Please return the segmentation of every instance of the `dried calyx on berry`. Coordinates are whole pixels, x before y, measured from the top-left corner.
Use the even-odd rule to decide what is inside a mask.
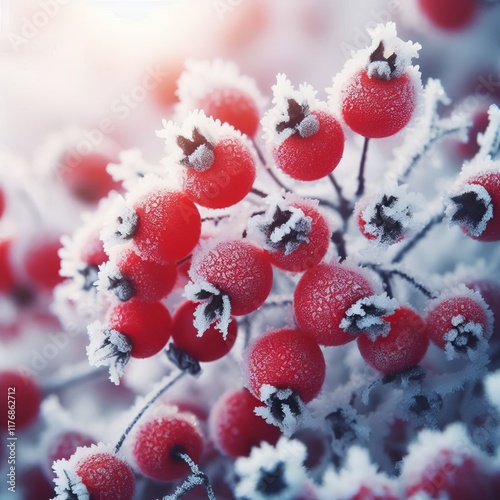
[[[166,351],[167,358],[176,366],[181,370],[187,372],[192,375],[196,375],[201,372],[201,368],[199,362],[187,353],[180,349],[175,346],[174,343],[170,343]]]
[[[129,361],[131,354],[132,346],[126,335],[124,335],[116,330],[104,327],[99,321],[95,321],[88,326],[88,332],[90,339],[90,343],[87,347],[87,355],[91,366],[109,366],[110,380],[117,385],[124,372],[124,368]]]
[[[260,416],[268,423],[279,427],[285,436],[290,436],[307,422],[310,418],[310,414],[300,396],[290,388],[283,389],[279,389],[268,384],[262,384],[260,391],[260,400],[266,405],[264,406],[255,408],[254,413]]]
[[[207,170],[213,164],[215,157],[213,151],[214,147],[200,131],[197,127],[194,127],[191,139],[180,135],[177,136],[176,143],[182,150],[183,156],[180,162],[183,165],[194,169],[201,172]]]
[[[124,302],[129,300],[136,295],[137,292],[131,280],[125,277],[120,271],[119,267],[113,263],[108,261],[100,267],[99,275],[98,288],[100,290],[112,290],[116,296],[120,301]]]
[[[367,334],[373,342],[379,336],[386,336],[390,330],[390,325],[384,320],[384,316],[388,316],[394,312],[397,306],[397,301],[389,296],[385,293],[362,298],[357,301],[347,309],[344,316],[339,325],[343,330],[350,334],[357,335],[363,332]]]
[[[309,137],[315,134],[319,131],[319,122],[316,116],[310,114],[309,104],[304,100],[301,104],[294,99],[290,98],[287,101],[288,112],[287,110],[288,118],[276,124],[275,128],[277,133],[281,133],[288,128],[289,132],[289,135],[299,135],[303,138]]]

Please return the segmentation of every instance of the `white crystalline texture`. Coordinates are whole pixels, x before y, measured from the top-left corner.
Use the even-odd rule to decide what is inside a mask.
[[[106,222],[101,234],[101,239],[103,242],[105,252],[108,253],[113,246],[122,244],[132,237],[138,220],[136,212],[130,204],[128,204],[122,196],[116,198],[112,206],[106,216]]]
[[[56,476],[54,480],[55,484],[55,491],[56,495],[55,500],[67,500],[70,498],[75,498],[78,500],[90,500],[90,495],[88,490],[82,482],[82,480],[76,473],[74,469],[75,464],[74,461],[62,460],[58,460],[53,463],[53,470]]]
[[[478,143],[480,147],[477,157],[482,158],[490,157],[492,159],[498,159],[498,155],[500,154],[500,109],[497,105],[493,104],[488,108],[489,123],[487,128],[484,133],[478,135]]]

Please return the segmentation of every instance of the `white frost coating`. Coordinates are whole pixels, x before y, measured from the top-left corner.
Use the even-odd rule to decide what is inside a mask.
[[[198,101],[214,90],[223,89],[235,89],[248,95],[255,104],[260,114],[266,102],[266,100],[259,90],[254,79],[241,74],[240,70],[234,62],[217,58],[213,60],[203,60],[187,59],[185,62],[185,69],[178,79],[176,93],[179,98],[179,102],[176,106],[175,111],[175,117],[176,121],[181,121],[187,116],[190,111],[200,107]]]
[[[491,196],[485,188],[479,184],[467,183],[447,193],[445,200],[445,215],[449,224],[452,225],[466,226],[468,234],[478,238],[485,230],[488,223],[493,217],[493,205]],[[482,218],[477,224],[472,224],[466,223],[452,219],[461,207],[450,198],[461,196],[466,193],[475,193],[477,200],[482,202],[486,208]]]
[[[184,289],[183,296],[189,300],[196,302],[201,302],[197,294],[207,292],[213,296],[218,296],[222,295],[222,311],[216,315],[214,321],[210,321],[205,315],[205,311],[207,304],[210,299],[204,301],[195,309],[193,323],[198,332],[196,336],[202,337],[205,331],[209,329],[212,323],[222,334],[225,341],[228,334],[228,327],[231,321],[231,304],[229,298],[226,294],[222,294],[220,290],[213,285],[205,281],[196,280],[196,281],[187,283]]]
[[[475,158],[488,158],[496,159],[500,151],[500,108],[493,103],[488,109],[489,124],[484,133],[479,133],[477,141],[480,146],[480,148]]]
[[[276,127],[279,123],[287,121],[290,118],[288,112],[288,100],[291,99],[295,101],[299,104],[307,104],[310,111],[321,111],[329,113],[327,106],[316,98],[317,91],[310,85],[306,83],[300,84],[297,91],[286,76],[287,75],[281,73],[277,75],[277,82],[272,87],[273,94],[272,107],[267,111],[261,120],[263,131],[263,136],[270,147],[274,147],[280,144],[285,140],[293,133],[293,129],[287,128],[281,132],[276,131]],[[306,122],[302,126],[309,129],[311,136],[314,129],[314,124],[310,122]]]
[[[99,266],[98,278],[95,285],[96,285],[98,291],[102,293],[107,293],[110,295],[114,295],[109,292],[112,285],[112,280],[120,280],[124,278],[121,272],[116,263],[111,260],[106,262]]]
[[[390,22],[386,24],[379,24],[373,29],[367,30],[372,39],[372,44],[368,47],[352,53],[351,57],[345,64],[343,70],[334,77],[331,87],[326,89],[329,96],[328,103],[329,108],[341,117],[342,98],[342,90],[360,70],[365,69],[372,75],[377,69],[384,73],[389,71],[388,64],[379,61],[370,63],[370,57],[383,41],[384,49],[384,58],[396,54],[393,77],[401,77],[404,73],[409,76],[417,92],[417,97],[420,93],[421,85],[421,77],[418,66],[411,66],[411,59],[419,57],[418,51],[422,48],[420,44],[409,41],[405,42],[397,36],[396,23]]]
[[[87,355],[91,366],[109,366],[110,379],[115,385],[119,385],[120,379],[124,373],[124,367],[128,361],[132,347],[126,336],[114,330],[107,329],[100,321],[95,321],[87,326],[90,343],[86,349]]]
[[[362,486],[366,487],[373,493],[373,497],[382,498],[393,496],[398,497],[398,485],[396,481],[391,479],[383,472],[378,472],[378,466],[371,461],[367,450],[358,446],[352,446],[347,452],[345,464],[343,468],[337,473],[333,467],[326,468],[321,484],[315,490],[319,500],[349,500],[357,494]],[[371,494],[365,498],[372,498]]]
[[[300,497],[308,480],[305,468],[303,464],[306,458],[306,446],[298,440],[290,440],[282,436],[274,447],[263,441],[259,447],[253,447],[249,457],[241,457],[236,460],[234,468],[239,480],[235,488],[235,493],[238,498],[250,498],[254,500],[287,500]],[[271,489],[275,480],[282,482],[282,489],[276,492],[266,493],[257,488],[260,483],[268,484]]]

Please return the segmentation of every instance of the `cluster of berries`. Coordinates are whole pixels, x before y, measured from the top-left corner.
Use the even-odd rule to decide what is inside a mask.
[[[487,455],[497,450],[498,432],[488,438],[492,451],[471,439],[461,425],[451,426],[441,435],[435,428],[450,395],[480,382],[492,350],[499,283],[489,279],[455,283],[436,292],[399,263],[435,224],[445,220],[476,241],[500,242],[500,179],[499,152],[500,110],[491,106],[488,125],[474,159],[464,165],[459,182],[445,194],[443,207],[427,221],[418,213],[420,199],[404,182],[434,140],[466,129],[466,122],[437,120],[436,107],[444,92],[434,80],[422,88],[418,67],[411,65],[421,46],[399,39],[393,22],[371,30],[372,45],[354,55],[328,90],[328,102],[319,101],[311,85],[296,87],[281,73],[273,87],[273,100],[260,123],[264,102],[252,80],[242,76],[232,63],[190,61],[179,81],[180,103],[174,116],[157,135],[165,140],[166,156],[159,166],[149,164],[131,150],[91,180],[90,188],[71,168],[62,179],[82,202],[99,202],[72,237],[63,238],[61,273],[66,279],[54,294],[61,319],[92,308],[87,355],[92,367],[107,366],[112,383],[119,384],[133,358],[161,358],[170,363],[170,375],[132,410],[131,422],[112,447],[74,429],[59,434],[46,454],[54,465],[57,499],[134,498],[137,475],[155,480],[140,491],[169,492],[164,498],[176,498],[205,489],[210,499],[225,494],[254,499],[415,498],[424,493],[431,498],[464,498],[481,487],[481,498],[492,499],[500,484],[500,463]],[[414,143],[412,131],[427,127],[428,136],[417,152],[410,149],[399,173],[365,195],[368,140],[389,137],[405,129],[408,144]],[[237,364],[243,383],[212,389],[208,412],[199,404],[161,397],[183,376],[201,374],[213,362],[222,362],[218,375]],[[19,386],[18,428],[36,420],[42,398],[35,381],[11,371],[0,374],[0,387]],[[365,138],[355,193],[347,195],[332,173],[342,161],[349,134]],[[390,473],[400,461],[400,479],[374,469],[362,445],[378,424],[383,425],[384,451],[374,457]],[[10,242],[0,245],[1,290],[12,289],[6,256]],[[410,446],[408,453],[390,449],[399,429]],[[363,236],[359,249],[345,236],[352,230]],[[319,452],[314,437],[333,444]],[[266,147],[263,153],[257,134],[261,123]],[[259,186],[273,183],[278,187],[273,193]],[[389,419],[387,407],[399,407]],[[456,420],[453,411],[442,424]],[[230,471],[226,457],[236,460]],[[224,470],[209,471],[218,462]],[[399,280],[409,287],[400,293]]]

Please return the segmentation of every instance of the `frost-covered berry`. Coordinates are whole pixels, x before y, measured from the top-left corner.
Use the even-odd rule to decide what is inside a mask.
[[[298,329],[282,328],[262,335],[249,345],[245,351],[242,368],[244,383],[254,397],[262,400],[263,394],[267,389],[263,386],[270,386],[279,390],[291,389],[306,404],[318,395],[323,385],[326,370],[325,361],[321,350],[317,343],[308,335]],[[274,401],[279,408],[275,409],[280,412],[280,401],[276,397]]]
[[[106,251],[116,244],[121,244],[131,241],[137,254],[146,260],[151,260],[158,263],[163,263],[175,262],[187,256],[193,249],[198,242],[201,230],[201,218],[198,210],[194,203],[182,192],[173,190],[162,180],[152,175],[146,175],[134,191],[130,193],[125,202],[118,201],[112,211],[113,220],[106,226],[101,235]]]
[[[202,110],[206,115],[231,125],[237,130],[250,137],[254,137],[258,129],[263,98],[253,79],[247,76],[241,75],[239,69],[234,63],[217,59],[210,61],[198,61],[189,59],[185,64],[186,68],[179,78],[178,87],[179,104],[176,109],[176,115],[182,119],[187,112],[197,109]]]
[[[479,498],[486,500],[493,500],[497,498],[500,484],[500,469],[498,461],[479,450],[471,441],[465,428],[460,424],[456,423],[449,426],[443,432],[427,430],[421,431],[416,440],[410,444],[408,453],[402,461],[401,476],[405,497],[414,500],[421,498],[437,499],[446,498],[460,500]]]
[[[15,429],[20,429],[25,428],[35,421],[39,413],[42,396],[39,386],[31,376],[12,369],[8,370],[4,370],[0,372],[0,388],[1,392],[4,396],[0,402],[0,409],[4,417],[4,422],[1,430],[11,429],[13,424]]]
[[[469,176],[446,196],[446,216],[450,225],[458,225],[467,236],[480,241],[500,241],[500,170],[491,163],[491,167]]]
[[[174,312],[172,320],[172,340],[177,348],[186,353],[199,362],[208,362],[216,360],[226,355],[231,349],[235,343],[238,330],[238,326],[236,321],[233,317],[228,326],[228,331],[225,337],[212,325],[204,332],[202,336],[198,336],[198,331],[193,323],[194,315],[197,304],[190,301],[184,301]]]
[[[170,338],[172,321],[168,309],[160,302],[151,303],[141,302],[133,299],[126,302],[114,305],[108,312],[106,320],[102,324],[99,320],[92,323],[88,326],[90,343],[87,349],[90,364],[94,366],[110,366],[110,379],[117,384],[130,357],[139,358],[148,358],[159,352],[166,344]]]
[[[374,295],[374,288],[372,283],[361,271],[343,264],[332,263],[332,264],[321,263],[305,272],[296,286],[293,301],[295,317],[299,328],[310,335],[321,345],[330,346],[345,344],[355,339],[358,333],[368,330],[375,334],[379,331],[384,331],[386,327],[382,317],[394,309],[389,299]]]
[[[212,323],[217,322],[216,327],[226,334],[228,322],[231,314],[236,316],[248,314],[259,308],[265,301],[271,290],[273,282],[273,272],[268,253],[256,245],[246,240],[231,240],[220,242],[201,250],[193,256],[192,264],[189,272],[192,282],[186,286],[185,294],[188,299],[197,302],[202,302],[196,312],[195,325],[201,334]]]
[[[331,173],[338,165],[343,155],[345,137],[341,126],[338,121],[328,110],[326,106],[318,101],[315,97],[316,92],[310,86],[305,84],[300,86],[296,91],[284,74],[278,74],[277,82],[273,87],[273,101],[274,107],[270,109],[262,120],[264,131],[268,146],[271,150],[277,167],[294,179],[305,181],[312,181],[320,179]]]
[[[199,429],[197,421],[191,413],[177,413],[168,407],[164,407],[151,416],[144,418],[143,422],[139,424],[130,437],[132,452],[135,464],[143,475],[161,481],[172,481],[187,476],[190,472],[190,468],[180,455],[185,453],[193,462],[198,463],[203,453],[203,437]]]
[[[69,460],[59,460],[54,463],[53,468],[57,476],[55,480],[56,485],[55,490],[57,494],[54,500],[66,500],[70,498],[87,499],[91,500],[103,498],[126,500],[132,500],[135,489],[135,478],[130,466],[113,452],[111,448],[102,444],[87,447],[79,447]]]
[[[113,248],[110,252],[110,259],[100,267],[97,285],[98,289],[103,291],[110,290],[121,301],[127,301],[134,297],[137,301],[149,302],[156,302],[167,296],[174,286],[177,276],[177,266],[175,262],[162,264],[152,261],[145,260],[138,256],[130,246],[120,246]]]
[[[248,140],[232,127],[209,118],[198,110],[189,114],[181,127],[172,122],[164,122],[164,128],[157,134],[165,138],[167,155],[164,161],[165,168],[170,169],[179,168],[181,172],[183,192],[195,203],[208,208],[226,208],[239,202],[250,192],[256,176],[256,157],[253,147]]]
[[[478,0],[461,0],[457,2],[456,0],[417,0],[420,9],[434,26],[445,31],[459,31],[468,27],[474,20],[479,10],[479,4]]]
[[[437,346],[446,351],[447,355],[452,358],[457,356],[470,354],[478,349],[483,342],[489,339],[493,330],[493,316],[487,304],[478,292],[474,292],[463,285],[455,289],[442,293],[440,297],[428,302],[426,306],[426,320],[429,337]]]
[[[417,312],[406,306],[401,306],[392,314],[384,318],[390,325],[389,332],[385,335],[379,335],[374,341],[366,334],[359,335],[357,341],[360,352],[364,360],[375,369],[385,374],[396,373],[413,367],[419,363],[427,351],[429,340],[425,322]]]
[[[256,215],[250,218],[248,225],[249,235],[253,237],[268,250],[273,265],[284,270],[295,272],[301,272],[318,264],[325,255],[329,247],[331,230],[326,218],[319,210],[316,201],[293,196],[282,197],[277,195],[267,197],[266,202],[269,206],[264,215]]]
[[[224,453],[234,458],[249,455],[253,447],[257,446],[263,441],[273,444],[277,442],[281,434],[279,428],[267,423],[259,416],[254,413],[254,408],[262,406],[261,402],[257,399],[246,389],[231,389],[225,392],[217,401],[211,410],[209,420],[210,435],[219,449]]]
[[[405,127],[412,117],[416,108],[420,83],[420,77],[416,67],[411,66],[411,59],[418,56],[420,45],[402,41],[397,35],[395,23],[387,23],[369,31],[373,41],[371,46],[356,53],[340,74],[335,77],[333,87],[329,89],[331,105],[335,108],[339,107],[345,122],[353,131],[367,138],[381,138],[393,135]]]

